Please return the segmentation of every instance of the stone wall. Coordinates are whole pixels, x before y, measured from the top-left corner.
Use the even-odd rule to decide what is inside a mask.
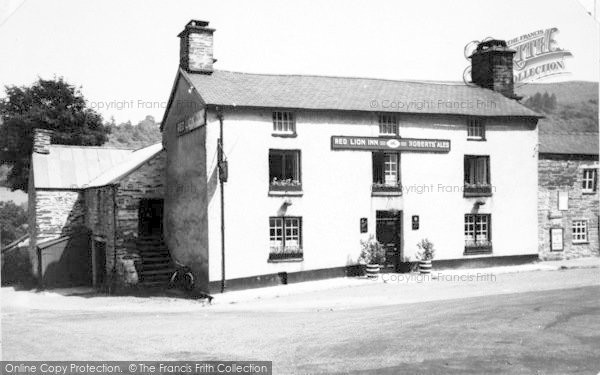
[[[106,239],[106,267],[107,275],[111,275],[116,272],[116,288],[129,287],[135,285],[139,280],[136,269],[136,265],[140,260],[136,247],[136,241],[138,234],[138,221],[139,203],[141,199],[162,199],[164,195],[164,178],[165,152],[163,151],[124,177],[115,185],[87,189],[85,193],[86,203],[86,225],[92,232],[93,236],[101,236]],[[116,204],[116,229],[115,226],[115,202]],[[117,262],[113,270],[115,258]]]
[[[582,192],[583,169],[591,167],[598,169],[598,156],[593,157],[545,155],[541,154],[539,161],[538,225],[539,248],[540,258],[545,259],[566,259],[589,256],[599,256],[598,217],[600,213],[598,191],[590,194]],[[588,243],[572,243],[572,221],[578,219],[587,219]],[[564,244],[564,251],[550,251],[550,228],[564,228],[563,240]],[[568,191],[568,210],[558,210],[558,199],[559,191]]]

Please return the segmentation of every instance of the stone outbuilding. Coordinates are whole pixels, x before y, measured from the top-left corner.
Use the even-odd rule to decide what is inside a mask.
[[[172,273],[170,258],[162,240],[162,201],[164,194],[164,176],[165,154],[161,143],[137,150],[97,147],[57,145],[51,143],[51,132],[39,129],[35,134],[29,185],[29,256],[33,275],[43,287],[86,285],[100,287],[111,286],[121,287],[147,283],[166,282]],[[150,258],[150,263],[143,261]]]
[[[566,259],[589,256],[599,256],[599,219],[600,211],[597,185],[599,164],[598,143],[598,133],[541,133],[540,138],[538,178],[539,176],[538,213],[539,254],[541,259]]]

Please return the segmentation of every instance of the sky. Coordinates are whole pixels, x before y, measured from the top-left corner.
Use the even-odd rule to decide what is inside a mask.
[[[177,35],[190,19],[207,20],[216,31],[214,37],[214,57],[218,59],[215,69],[255,73],[302,74],[368,77],[392,79],[461,81],[464,69],[471,63],[464,57],[464,48],[469,42],[490,37],[507,40],[541,29],[556,27],[559,31],[555,38],[559,46],[571,52],[574,56],[566,60],[566,68],[571,74],[553,79],[599,81],[600,41],[598,23],[593,17],[594,0],[513,0],[493,1],[481,0],[387,1],[338,0],[303,1],[248,0],[204,1],[109,0],[99,1],[61,0],[0,0],[0,85],[31,85],[38,77],[47,78],[61,76],[81,89],[90,106],[96,109],[108,120],[113,115],[117,122],[131,121],[135,124],[149,114],[161,121],[178,66],[179,46]]]

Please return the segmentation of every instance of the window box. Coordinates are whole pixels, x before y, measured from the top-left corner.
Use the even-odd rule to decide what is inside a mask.
[[[372,193],[394,193],[394,195],[402,195],[402,188],[400,184],[400,183],[395,184],[391,184],[373,183],[372,186]],[[388,195],[390,194],[385,194]]]
[[[272,191],[282,192],[289,191],[295,192],[302,191],[302,186],[300,182],[295,180],[272,180],[269,186],[269,190]]]
[[[299,247],[293,247],[273,246],[270,248],[269,259],[267,259],[271,262],[292,261],[303,261],[303,250]]]
[[[465,184],[464,187],[464,197],[479,197],[492,196],[492,186],[488,184],[482,184],[478,185],[472,184]]]

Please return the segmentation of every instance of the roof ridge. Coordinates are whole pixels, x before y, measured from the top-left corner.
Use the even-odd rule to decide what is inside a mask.
[[[227,70],[215,69],[214,72],[231,73],[245,75],[265,76],[284,77],[303,77],[322,78],[345,79],[366,80],[409,83],[422,84],[433,84],[446,85],[470,87],[481,89],[481,87],[468,85],[463,82],[459,81],[426,80],[395,79],[371,77],[347,76],[324,75],[312,74],[298,74],[284,73],[280,74],[268,73],[257,73],[243,72]],[[197,73],[188,73],[189,74],[193,75]]]

